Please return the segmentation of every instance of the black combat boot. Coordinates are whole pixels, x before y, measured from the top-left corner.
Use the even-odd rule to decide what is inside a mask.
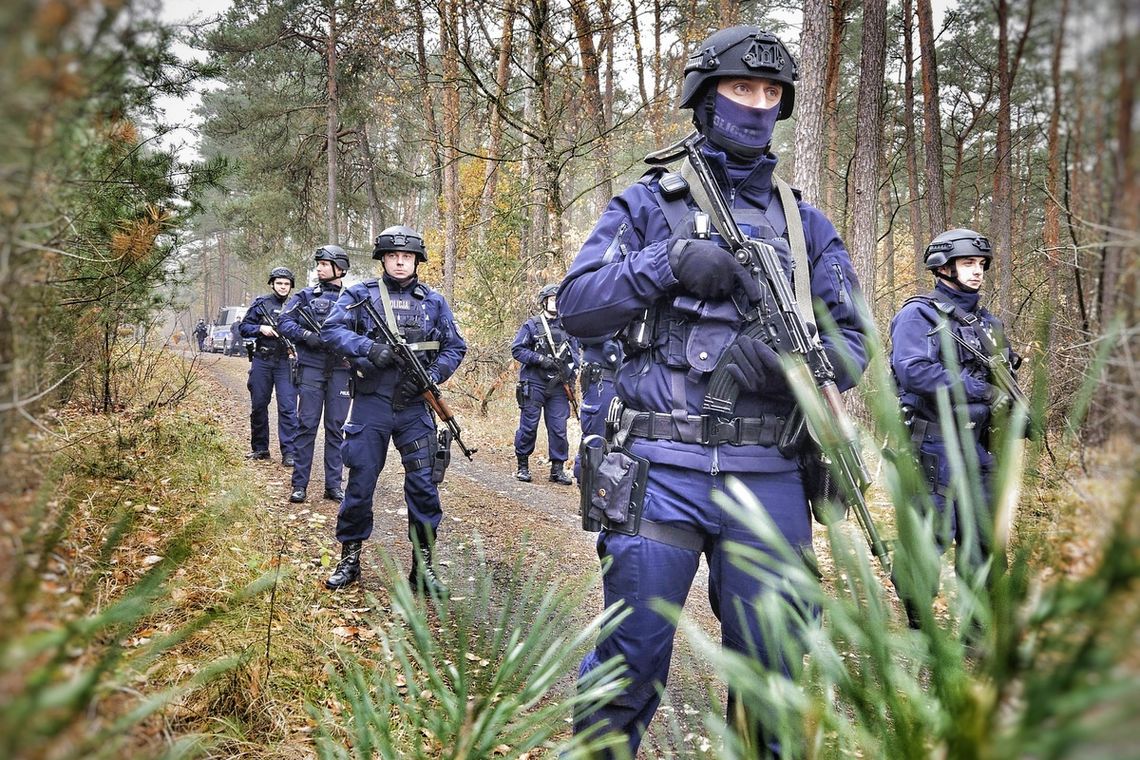
[[[360,557],[362,542],[358,541],[349,541],[342,544],[341,558],[334,572],[325,582],[326,587],[331,590],[341,589],[356,582],[360,576]]]
[[[552,460],[549,481],[562,485],[572,485],[573,482],[570,476],[565,473],[563,469],[564,461]]]
[[[429,541],[418,541],[413,538],[412,568],[408,575],[408,581],[414,593],[420,595],[446,598],[448,594],[448,589],[438,578],[432,565],[432,550]]]
[[[524,482],[532,482],[532,477],[529,468],[528,456],[517,456],[518,464],[518,469],[515,476],[517,480]]]

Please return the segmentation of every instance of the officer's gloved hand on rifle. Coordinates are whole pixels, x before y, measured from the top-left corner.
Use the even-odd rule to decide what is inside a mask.
[[[755,393],[760,392],[775,396],[791,396],[777,353],[762,340],[746,335],[739,335],[727,352],[725,368],[741,390]]]
[[[730,297],[739,283],[751,304],[761,300],[759,287],[753,276],[736,259],[733,254],[710,240],[696,239],[678,239],[669,241],[668,263],[682,287],[690,293],[704,300],[722,300]]]
[[[404,408],[412,401],[421,396],[427,389],[414,374],[405,374],[401,379],[395,389],[393,399],[393,406],[397,408]]]
[[[539,362],[541,367],[546,370],[554,371],[559,369],[559,364],[554,358],[547,356],[542,356]]]
[[[311,331],[305,331],[302,341],[308,348],[316,350],[322,348],[322,343],[318,334]]]
[[[989,385],[985,393],[984,400],[990,407],[991,414],[995,414],[1008,411],[1012,401],[1012,397],[1002,389],[994,385]]]
[[[395,356],[393,351],[387,344],[375,343],[368,353],[368,360],[378,369],[385,369],[391,366],[395,363]]]

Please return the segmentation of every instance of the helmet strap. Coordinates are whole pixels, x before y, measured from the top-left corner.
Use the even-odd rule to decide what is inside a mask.
[[[969,287],[958,278],[957,267],[953,258],[943,267],[950,267],[954,272],[953,276],[942,272],[943,266],[933,270],[935,277],[943,280],[948,283],[955,289],[965,293],[977,293],[980,289]]]

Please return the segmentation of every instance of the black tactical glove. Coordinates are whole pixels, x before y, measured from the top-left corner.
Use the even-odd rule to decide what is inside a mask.
[[[539,363],[542,368],[546,370],[557,370],[559,366],[558,362],[553,358],[548,356],[541,356]]]
[[[989,385],[984,396],[985,403],[989,404],[991,414],[996,414],[1008,410],[1012,402],[1012,397],[1002,389],[993,385]]]
[[[322,341],[317,333],[310,331],[306,331],[302,339],[305,346],[315,350],[322,348]]]
[[[728,350],[725,368],[741,390],[769,395],[788,396],[790,392],[777,353],[762,340],[745,335],[740,335]]]
[[[387,344],[375,343],[366,356],[377,369],[384,369],[393,365],[395,361],[395,356],[392,350]]]
[[[709,240],[693,239],[682,239],[671,242],[668,257],[670,267],[683,288],[699,298],[707,300],[720,300],[730,297],[739,283],[752,304],[760,300],[759,286],[752,275],[738,263],[732,253]]]
[[[398,409],[405,408],[412,401],[423,395],[427,388],[413,375],[404,375],[396,387],[393,397],[393,406]]]

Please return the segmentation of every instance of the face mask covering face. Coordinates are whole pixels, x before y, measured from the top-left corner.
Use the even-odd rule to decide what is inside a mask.
[[[752,108],[742,105],[716,92],[712,125],[707,134],[710,141],[730,154],[748,158],[753,158],[761,155],[770,142],[780,108],[779,103],[767,109]]]

